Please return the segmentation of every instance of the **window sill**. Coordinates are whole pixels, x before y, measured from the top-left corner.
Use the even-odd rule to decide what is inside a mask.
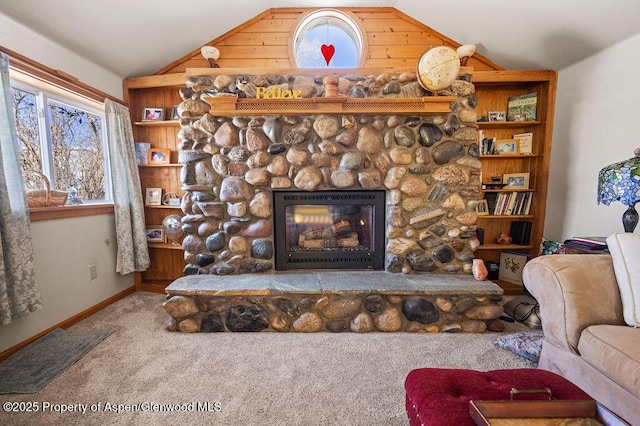
[[[114,212],[113,204],[89,204],[85,205],[78,205],[55,207],[49,207],[33,208],[29,210],[30,217],[30,221],[36,221],[51,220],[67,218],[87,216],[95,215],[110,214]]]

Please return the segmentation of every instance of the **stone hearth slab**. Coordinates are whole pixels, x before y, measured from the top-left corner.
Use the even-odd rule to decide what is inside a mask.
[[[266,295],[284,293],[354,293],[373,292],[380,294],[462,295],[467,294],[500,296],[504,291],[497,285],[489,281],[478,281],[469,275],[419,274],[403,275],[377,271],[323,271],[321,272],[282,272],[274,274],[251,274],[220,276],[210,275],[192,275],[179,278],[166,288],[166,293],[174,295],[198,295],[203,296]]]
[[[499,302],[502,298],[503,290],[491,281],[475,281],[471,275],[411,274],[405,275],[376,271],[304,271],[220,276],[212,275],[192,275],[179,278],[166,288],[169,297],[164,306],[170,316],[166,324],[167,329],[185,332],[256,331],[338,332],[342,331],[363,332],[375,331],[444,332],[485,332],[504,311]]]

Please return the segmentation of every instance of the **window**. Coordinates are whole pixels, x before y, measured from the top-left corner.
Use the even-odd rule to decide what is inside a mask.
[[[52,189],[64,190],[70,193],[68,204],[83,204],[109,201],[111,197],[107,149],[104,128],[104,104],[83,97],[11,69],[11,89],[21,163],[27,191],[45,188],[41,177],[33,171],[42,173],[48,178]],[[75,191],[77,197],[72,197]]]
[[[297,66],[303,68],[355,68],[359,65],[363,49],[363,37],[355,21],[346,14],[335,10],[320,10],[310,14],[301,21],[296,31],[293,43],[294,56]],[[329,63],[326,62],[322,52],[322,45],[333,46],[335,51]]]

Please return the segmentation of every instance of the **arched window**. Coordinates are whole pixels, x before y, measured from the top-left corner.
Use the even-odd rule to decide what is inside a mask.
[[[362,34],[356,22],[348,15],[340,11],[328,9],[323,9],[311,13],[301,20],[296,30],[293,40],[293,53],[296,65],[301,68],[355,68],[360,66],[364,43]],[[322,45],[334,47],[335,51],[327,64],[322,52]]]

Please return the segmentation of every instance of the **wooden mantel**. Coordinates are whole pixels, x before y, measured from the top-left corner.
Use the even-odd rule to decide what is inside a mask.
[[[418,98],[358,98],[336,97],[320,97],[296,99],[269,99],[239,98],[232,96],[222,96],[220,97],[203,97],[211,106],[211,115],[220,116],[282,115],[337,114],[371,114],[390,113],[399,115],[416,114],[446,114],[450,112],[450,104],[457,98],[446,96],[438,96]]]
[[[382,113],[402,115],[418,114],[425,115],[446,114],[450,112],[450,105],[456,98],[452,96],[430,96],[418,98],[349,98],[345,96],[304,98],[292,99],[270,99],[240,98],[233,96],[223,95],[217,96],[202,97],[211,105],[211,114],[218,116],[250,116],[259,114],[266,115],[279,115],[283,114],[294,115],[323,114],[378,114]],[[374,75],[383,73],[396,74],[408,73],[415,74],[415,70],[407,68],[381,69],[364,68],[348,69],[272,69],[238,68],[234,69],[212,68],[189,68],[186,72],[187,77],[227,75],[242,75],[247,76],[271,74],[322,76]],[[473,67],[462,67],[460,73],[473,73]]]

